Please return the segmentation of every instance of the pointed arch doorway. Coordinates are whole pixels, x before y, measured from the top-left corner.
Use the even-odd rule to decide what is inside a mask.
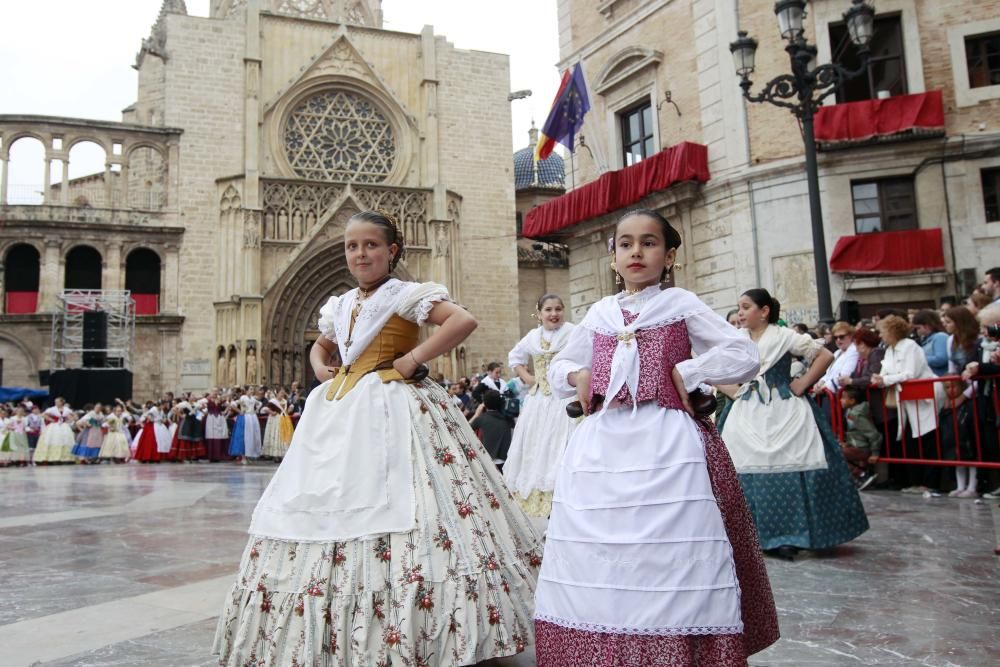
[[[314,238],[312,246],[296,258],[265,296],[265,344],[266,356],[264,362],[265,384],[289,386],[296,380],[306,390],[315,382],[315,376],[309,362],[309,351],[320,334],[317,323],[320,309],[332,295],[341,295],[357,286],[348,269],[344,256],[343,231],[347,220],[359,209],[346,205],[331,218],[325,239]],[[413,280],[401,264],[393,275],[402,280]]]

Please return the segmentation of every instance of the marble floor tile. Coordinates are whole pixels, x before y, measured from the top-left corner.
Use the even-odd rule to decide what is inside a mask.
[[[6,501],[0,515],[0,571],[5,576],[0,611],[0,667],[175,667],[215,665],[210,650],[217,614],[244,547],[249,516],[275,469],[263,464],[243,466],[228,464],[84,466],[1,469],[0,479]],[[923,498],[880,491],[863,495],[872,527],[868,533],[828,554],[803,556],[793,561],[766,561],[779,610],[782,640],[749,660],[752,667],[797,667],[855,665],[950,667],[983,667],[996,664],[1000,615],[1000,558],[993,555],[1000,523],[998,503]],[[488,663],[482,667],[532,667],[531,653]]]

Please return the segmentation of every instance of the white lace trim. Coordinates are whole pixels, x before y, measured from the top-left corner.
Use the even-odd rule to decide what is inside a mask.
[[[662,318],[644,325],[641,330],[653,329],[684,321],[695,315],[705,312],[712,312],[709,308],[686,311],[682,314]],[[609,329],[585,321],[578,325],[586,328],[595,333],[611,336],[617,336],[620,332]]]
[[[567,620],[546,614],[536,613],[534,619],[538,621],[546,622],[570,629],[594,633],[620,634],[650,636],[730,635],[743,633],[743,625],[727,626],[712,626],[676,627],[664,626],[652,628],[642,628],[624,627],[600,624],[594,624]]]
[[[416,323],[419,326],[424,326],[428,317],[436,304],[441,302],[452,301],[446,290],[441,292],[442,293],[420,299],[415,308]]]

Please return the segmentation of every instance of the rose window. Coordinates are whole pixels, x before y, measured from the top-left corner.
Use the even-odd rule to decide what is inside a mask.
[[[380,110],[368,99],[349,91],[334,90],[320,93],[301,102],[290,113],[284,131],[284,145],[289,164],[299,176],[310,180],[347,181],[363,183],[376,183],[384,181],[392,171],[395,162],[396,148],[392,126]]]

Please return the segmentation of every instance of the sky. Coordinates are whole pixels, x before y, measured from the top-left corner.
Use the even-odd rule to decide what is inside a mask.
[[[0,45],[0,114],[36,114],[121,121],[121,110],[136,101],[137,72],[131,68],[142,39],[148,35],[162,4],[161,0],[35,0],[28,2],[0,1],[0,23],[5,29]],[[505,0],[501,12],[494,3],[481,0],[383,0],[384,28],[417,33],[426,23],[459,48],[510,54],[511,76],[510,90],[532,89],[532,97],[512,102],[512,136],[514,150],[527,146],[527,135],[532,119],[541,127],[559,84],[556,0]],[[15,144],[9,174],[10,190],[30,191],[43,183],[41,148],[32,141]],[[81,145],[74,151],[70,169],[71,178],[103,170],[103,153],[94,147]],[[190,15],[209,16],[209,0],[186,0]],[[54,169],[53,182],[60,180],[58,169]]]

